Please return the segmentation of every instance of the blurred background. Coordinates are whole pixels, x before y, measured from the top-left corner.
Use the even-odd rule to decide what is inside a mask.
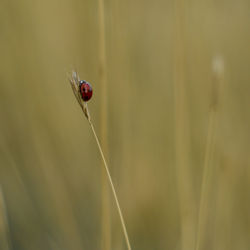
[[[75,99],[67,79],[67,73],[76,68],[81,78],[90,82],[95,90],[89,104],[92,120],[103,145],[120,202],[133,250],[239,249],[244,250],[250,249],[250,158],[249,154],[250,142],[249,94],[250,90],[250,4],[249,0],[229,1],[174,0],[170,1],[119,1],[111,0],[103,1],[83,0],[21,1],[1,0],[0,5],[0,139],[0,250],[38,250],[46,249],[74,250],[83,249],[124,250],[126,246],[120,222],[111,191],[104,178],[102,171],[103,167],[98,149],[88,123]]]

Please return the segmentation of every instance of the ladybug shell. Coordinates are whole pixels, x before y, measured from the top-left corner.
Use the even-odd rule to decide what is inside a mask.
[[[89,101],[91,99],[93,92],[92,88],[90,84],[90,83],[87,82],[83,80],[82,79],[79,83],[79,88],[83,101]]]

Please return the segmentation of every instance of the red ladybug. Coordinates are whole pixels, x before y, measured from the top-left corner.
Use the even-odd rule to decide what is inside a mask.
[[[93,91],[91,86],[90,83],[87,82],[83,80],[80,80],[79,83],[79,88],[83,101],[87,101],[91,99]]]

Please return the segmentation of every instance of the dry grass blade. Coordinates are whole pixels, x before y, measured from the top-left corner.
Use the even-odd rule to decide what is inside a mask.
[[[82,100],[81,95],[79,89],[79,83],[80,79],[78,75],[75,71],[73,71],[71,77],[69,77],[69,81],[71,85],[72,89],[77,100],[82,109],[83,112],[87,119],[89,123],[94,136],[99,150],[102,158],[107,175],[112,191],[115,201],[119,215],[121,221],[122,227],[128,250],[131,250],[131,247],[126,227],[122,212],[120,206],[117,196],[116,192],[110,173],[103,151],[96,133],[92,121],[91,123],[90,115],[88,110],[87,103]]]

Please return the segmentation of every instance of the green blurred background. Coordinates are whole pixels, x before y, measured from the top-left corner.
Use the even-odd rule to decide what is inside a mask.
[[[104,92],[100,72],[100,29],[99,2],[91,0],[55,0],[49,1],[25,0],[21,1],[0,0],[0,142],[0,249],[31,250],[126,249],[118,214],[110,192],[103,192],[102,167],[100,155],[89,126],[74,97],[65,73],[76,67],[81,78],[91,82],[95,92],[89,104],[92,120],[99,136],[102,128],[102,98],[107,100],[107,128],[102,139],[106,141],[105,150],[126,222],[133,250],[186,250],[195,249],[196,241],[200,242],[200,249],[250,250],[250,117],[249,113],[250,73],[250,0],[228,1],[191,0],[155,1],[104,1],[106,56],[105,70],[107,82]],[[209,104],[216,94],[218,102],[215,108]],[[203,200],[203,208],[199,218],[201,196]]]

